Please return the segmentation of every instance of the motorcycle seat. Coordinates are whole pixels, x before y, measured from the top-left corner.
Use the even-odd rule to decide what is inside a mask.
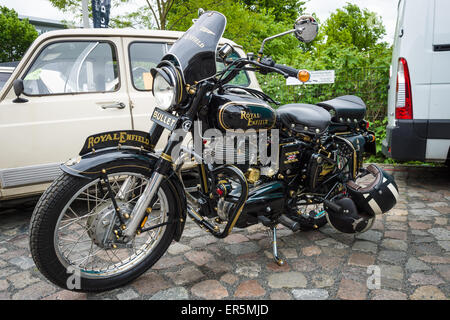
[[[294,103],[281,106],[277,110],[277,117],[283,126],[288,129],[298,133],[307,133],[322,134],[328,127],[330,123],[330,114],[326,110],[315,105]]]
[[[345,95],[323,102],[317,103],[317,105],[324,108],[329,111],[332,117],[331,120],[336,123],[347,123],[358,122],[364,119],[366,112],[366,106],[362,99],[356,96],[352,95]]]

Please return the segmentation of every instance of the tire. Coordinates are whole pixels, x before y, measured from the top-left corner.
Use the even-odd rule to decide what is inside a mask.
[[[122,286],[137,278],[156,263],[167,250],[172,241],[176,227],[176,223],[169,224],[153,229],[159,232],[156,244],[150,245],[145,242],[142,252],[123,247],[117,249],[113,256],[114,249],[104,249],[94,242],[96,235],[95,230],[102,227],[100,221],[104,218],[99,218],[96,223],[94,222],[101,213],[108,210],[115,212],[108,208],[101,210],[97,208],[107,205],[101,203],[89,212],[89,195],[86,204],[88,208],[87,214],[62,226],[64,215],[71,209],[72,204],[84,203],[77,198],[70,203],[79,192],[81,197],[85,195],[80,190],[87,188],[86,194],[89,194],[91,180],[75,177],[64,173],[58,178],[53,183],[41,197],[32,215],[30,226],[30,250],[36,266],[45,277],[61,288],[82,292],[98,292],[108,290]],[[59,243],[65,240],[59,233],[62,228],[70,235],[74,234],[68,229],[83,227],[87,230],[76,234],[75,238],[81,233],[89,237],[87,241],[80,241],[78,237],[78,242],[87,242],[91,239],[90,250],[87,257],[86,267],[91,262],[92,271],[88,271],[87,267],[81,268],[82,261],[79,266],[70,263],[69,258],[64,255],[67,250]],[[159,219],[174,221],[179,212],[173,186],[164,179],[157,194],[161,202],[159,212],[163,211],[162,201],[164,200],[164,217],[160,215]],[[94,271],[94,260],[104,261],[107,255],[113,265],[115,257],[122,263],[121,256],[123,252],[134,251],[136,256],[134,261],[130,255],[128,265],[121,270],[118,266],[116,271]],[[144,181],[143,177],[148,179],[150,173],[143,168],[135,167],[123,173],[117,169],[108,172],[108,178],[122,174],[132,174]],[[77,242],[67,255],[76,254],[78,249],[74,250],[75,246],[84,247]],[[94,256],[92,248],[95,244],[99,249]],[[110,219],[112,226],[117,219],[110,214]],[[145,239],[152,231],[139,234]],[[86,218],[87,224],[80,220]],[[106,195],[107,201],[111,201]]]

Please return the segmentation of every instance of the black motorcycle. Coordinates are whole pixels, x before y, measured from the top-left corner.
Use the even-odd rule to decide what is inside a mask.
[[[149,133],[128,130],[101,133],[88,137],[79,155],[61,166],[63,173],[44,193],[36,207],[31,220],[30,237],[31,252],[37,267],[48,279],[62,288],[79,291],[102,291],[121,286],[141,275],[158,261],[172,242],[180,240],[187,216],[216,238],[225,238],[236,228],[243,228],[260,223],[269,228],[273,236],[273,257],[280,266],[284,263],[277,253],[276,228],[279,223],[294,231],[318,229],[328,222],[337,230],[347,233],[361,233],[371,228],[377,214],[390,210],[396,203],[398,190],[393,178],[375,165],[362,168],[364,153],[375,153],[375,136],[364,119],[366,108],[362,100],[355,96],[345,96],[317,104],[289,104],[272,109],[276,102],[260,91],[232,83],[234,79],[248,71],[279,74],[307,81],[310,73],[276,63],[263,55],[264,44],[268,40],[291,33],[304,42],[313,41],[319,26],[312,16],[302,16],[295,22],[294,29],[265,39],[258,54],[237,59],[230,45],[217,46],[226,26],[226,18],[218,12],[209,11],[201,14],[194,24],[171,48],[151,73],[153,77],[153,93],[158,104],[151,117],[153,123]],[[170,131],[168,141],[160,141],[164,130]],[[158,142],[166,145],[162,151],[154,151]],[[193,144],[182,142],[187,135],[193,137]],[[217,71],[217,61],[225,66],[221,71]]]

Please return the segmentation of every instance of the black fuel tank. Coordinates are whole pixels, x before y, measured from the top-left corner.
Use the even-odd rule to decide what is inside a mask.
[[[208,110],[209,118],[213,121],[212,126],[222,131],[243,129],[244,131],[250,129],[258,130],[265,129],[270,129],[274,127],[276,122],[276,111],[268,104],[264,101],[248,95],[242,94],[213,94]]]

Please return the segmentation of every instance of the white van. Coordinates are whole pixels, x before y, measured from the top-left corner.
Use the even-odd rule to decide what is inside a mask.
[[[392,57],[390,85],[388,103],[388,123],[386,137],[382,144],[382,151],[388,157],[398,160],[415,160],[439,162],[450,162],[450,0],[400,0],[398,6],[398,16]]]
[[[148,132],[151,126],[150,116],[156,103],[151,91],[152,80],[149,72],[150,68],[156,65],[169,48],[183,33],[172,31],[116,29],[74,29],[44,33],[32,44],[0,92],[0,206],[7,200],[39,194],[60,174],[60,164],[77,155],[83,146],[86,138],[95,133],[117,130],[137,130]],[[239,77],[238,84],[260,90],[255,75],[244,71],[245,76]],[[13,85],[15,79],[22,79],[24,91],[17,100]],[[236,58],[245,56],[241,47],[229,40],[222,39],[221,44],[228,43],[234,47]]]

